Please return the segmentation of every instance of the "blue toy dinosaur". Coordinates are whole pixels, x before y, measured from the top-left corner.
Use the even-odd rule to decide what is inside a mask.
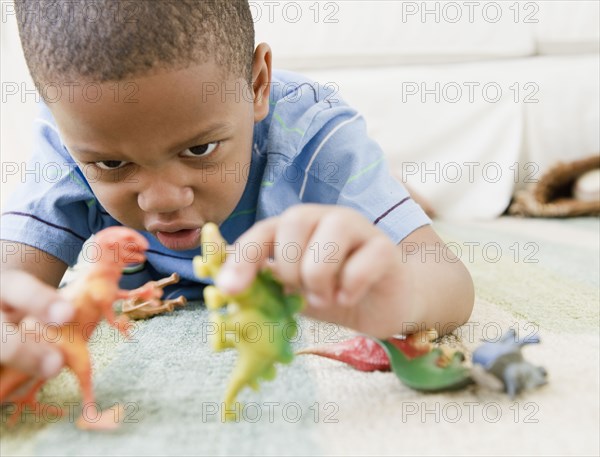
[[[478,366],[501,381],[505,390],[512,399],[522,390],[529,390],[547,383],[547,371],[542,367],[536,366],[524,360],[521,350],[525,344],[536,344],[541,341],[537,335],[528,336],[521,340],[517,339],[515,330],[511,329],[498,341],[487,341],[473,352],[474,375]],[[473,376],[478,382],[482,380],[482,376]],[[479,383],[486,383],[485,380]]]

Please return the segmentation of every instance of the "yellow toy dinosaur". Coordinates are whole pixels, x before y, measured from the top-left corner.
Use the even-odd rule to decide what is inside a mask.
[[[239,412],[235,398],[242,388],[247,385],[257,391],[259,379],[271,380],[276,376],[275,362],[290,363],[294,354],[290,341],[297,334],[297,325],[293,315],[303,309],[304,303],[301,295],[284,293],[283,286],[274,278],[269,270],[265,269],[259,273],[253,283],[243,292],[232,296],[222,293],[216,286],[206,286],[204,290],[204,298],[207,309],[211,311],[210,319],[217,326],[218,332],[212,336],[211,342],[214,350],[218,351],[228,348],[236,348],[239,352],[238,360],[225,395],[222,420],[237,419]],[[195,276],[215,279],[226,258],[227,245],[215,224],[209,223],[203,227],[201,236],[202,256],[196,256],[193,263]]]

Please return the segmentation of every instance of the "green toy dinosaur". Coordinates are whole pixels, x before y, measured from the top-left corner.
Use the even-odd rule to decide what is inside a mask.
[[[272,380],[276,375],[275,363],[291,363],[294,354],[289,340],[297,335],[297,326],[294,316],[306,305],[299,294],[285,294],[282,286],[272,275],[268,269],[263,269],[257,276],[253,283],[242,293],[230,296],[223,293],[214,286],[205,286],[204,298],[207,309],[211,311],[210,318],[219,331],[210,338],[213,348],[218,351],[228,348],[238,348],[239,357],[226,392],[222,414],[222,420],[237,419],[240,411],[235,399],[242,388],[247,385],[257,391],[259,379]],[[434,391],[460,389],[472,382],[469,369],[462,364],[464,357],[460,352],[444,358],[442,349],[434,349],[421,356],[409,359],[390,342],[377,339],[373,339],[387,354],[392,370],[403,383],[412,388],[423,391]],[[194,257],[194,273],[200,278],[216,278],[227,254],[227,245],[215,224],[209,223],[204,226],[201,237],[202,255]]]
[[[470,370],[462,363],[465,355],[456,351],[442,367],[438,361],[443,360],[443,351],[437,347],[424,355],[412,359],[408,358],[390,342],[375,339],[375,341],[384,349],[390,360],[391,369],[404,384],[416,390],[427,391],[458,390],[473,382],[470,376]]]
[[[210,319],[217,326],[218,332],[212,336],[211,341],[214,350],[218,351],[228,348],[236,348],[239,352],[239,357],[225,395],[222,420],[237,419],[239,412],[235,398],[245,385],[257,390],[259,379],[272,380],[276,373],[275,362],[290,363],[294,355],[290,341],[297,333],[297,324],[293,316],[305,306],[301,296],[296,294],[285,294],[282,285],[274,279],[270,271],[266,269],[259,273],[253,283],[242,293],[230,296],[223,293],[214,286],[206,286],[204,290],[204,298],[207,309],[211,310]],[[200,278],[210,278],[215,279],[226,258],[226,244],[216,224],[210,223],[203,227],[201,236],[202,256],[195,256],[193,263],[195,275]]]

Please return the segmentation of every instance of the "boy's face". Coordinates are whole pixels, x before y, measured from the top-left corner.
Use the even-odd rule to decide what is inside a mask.
[[[98,85],[90,85],[86,94],[83,83],[76,87],[72,98],[64,97],[55,103],[49,104],[69,152],[84,172],[98,200],[111,215],[124,225],[152,233],[166,247],[177,251],[199,247],[200,228],[207,222],[222,223],[235,208],[245,188],[251,157],[254,123],[265,117],[268,110],[268,88],[265,101],[254,103],[255,93],[242,78],[224,80],[216,64],[206,63],[185,69]],[[257,64],[256,55],[252,75],[270,79],[270,57]]]

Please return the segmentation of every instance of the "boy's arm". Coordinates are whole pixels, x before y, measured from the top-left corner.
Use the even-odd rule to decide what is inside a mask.
[[[64,364],[62,353],[57,348],[30,331],[22,332],[22,325],[27,321],[26,330],[30,324],[42,322],[61,325],[72,318],[74,314],[74,308],[61,297],[56,289],[67,267],[65,263],[41,251],[27,245],[2,240],[0,244],[2,255],[2,268],[0,280],[0,333],[2,337],[0,343],[0,373],[10,375],[10,370],[4,370],[4,367],[13,368],[34,376],[49,377],[56,375]]]
[[[34,276],[47,284],[57,288],[67,268],[67,264],[54,256],[31,246],[16,242],[1,240],[0,247],[2,254],[2,269],[3,273],[10,270],[19,270],[24,271]]]
[[[222,267],[216,280],[216,285],[227,294],[233,295],[244,291],[262,267],[269,266],[277,278],[293,290],[299,289],[305,296],[308,305],[304,311],[305,315],[321,320],[337,323],[380,338],[386,338],[399,333],[413,333],[421,329],[434,328],[441,334],[447,333],[468,320],[474,301],[473,286],[470,276],[460,261],[449,253],[443,242],[427,224],[413,231],[398,245],[357,211],[337,206],[304,204],[293,206],[280,215],[258,222],[235,242],[242,251],[246,245],[270,246],[274,248],[259,250],[260,258],[249,259],[244,256],[229,258]],[[292,259],[285,252],[290,243],[294,243],[299,255]],[[331,247],[335,247],[334,255],[327,258],[314,252],[331,254]]]
[[[414,310],[425,310],[418,318],[416,331],[423,327],[437,329],[440,334],[448,333],[469,320],[474,302],[474,288],[471,276],[464,264],[446,246],[444,242],[437,234],[429,224],[414,231],[398,244],[398,248],[401,252],[401,261],[404,267],[404,273],[412,278],[406,283],[415,287],[411,295],[419,303],[414,303]]]

